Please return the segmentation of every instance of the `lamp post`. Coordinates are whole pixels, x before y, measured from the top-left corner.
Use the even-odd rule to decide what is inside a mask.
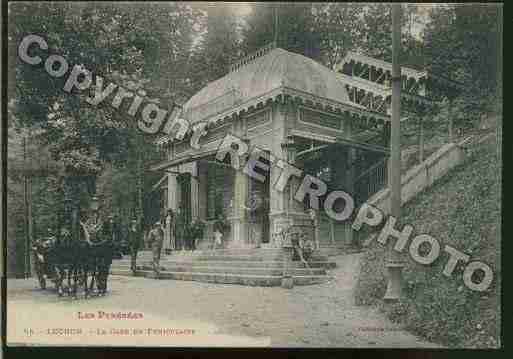
[[[392,102],[390,153],[389,185],[390,191],[391,215],[399,220],[400,216],[401,200],[401,187],[400,124],[401,68],[399,62],[399,57],[401,42],[401,4],[396,3],[391,5],[392,17]],[[388,272],[388,280],[386,292],[384,298],[385,301],[397,301],[401,296],[402,273],[403,263],[400,254],[392,248],[394,247],[389,240],[388,245],[388,256],[386,265]]]

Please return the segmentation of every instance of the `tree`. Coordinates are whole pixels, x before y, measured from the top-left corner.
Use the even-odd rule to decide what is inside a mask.
[[[337,3],[322,3],[313,5],[313,16],[314,28],[317,33],[320,40],[320,59],[322,63],[331,68],[336,64],[340,62],[347,52],[355,49],[362,40],[363,30],[363,25],[360,14],[363,10],[363,6],[359,4]]]
[[[274,40],[276,32],[278,46],[290,51],[298,53],[317,60],[320,60],[320,49],[318,33],[314,29],[314,20],[311,3],[252,3],[252,13],[248,16],[247,23],[243,32],[243,41],[242,46],[246,53],[252,52]],[[276,26],[276,15],[278,21]]]
[[[52,52],[62,55],[71,65],[82,64],[93,73],[130,90],[141,90],[147,100],[156,101],[155,96],[165,93],[161,102],[164,108],[188,81],[188,74],[180,68],[188,60],[195,34],[195,17],[198,11],[193,11],[190,6],[182,4],[157,4],[151,7],[137,5],[127,7],[121,3],[9,3],[9,67],[16,70],[10,73],[8,92],[11,118],[16,118],[20,127],[41,129],[40,146],[46,148],[60,165],[57,182],[64,195],[72,199],[76,209],[87,204],[89,198],[96,190],[96,179],[103,173],[106,163],[114,165],[113,171],[130,172],[134,167],[133,154],[147,153],[146,160],[151,161],[158,154],[149,137],[138,142],[133,139],[141,136],[134,124],[127,121],[121,112],[107,106],[92,107],[84,102],[89,93],[78,93],[66,94],[62,89],[66,78],[52,78],[41,67],[25,65],[17,56],[17,47],[24,36],[34,33],[44,36]],[[137,172],[139,178],[154,178],[142,174],[146,166],[138,155]],[[54,200],[49,197],[44,204],[51,209]],[[145,189],[135,186],[140,193]]]
[[[432,9],[430,16],[430,21],[427,25],[425,33],[426,55],[433,70],[441,72],[465,82],[471,82],[484,89],[495,89],[497,68],[497,37],[498,5],[473,4],[471,5],[437,6]]]
[[[191,72],[192,82],[191,95],[209,83],[222,77],[228,73],[230,65],[239,57],[241,56],[240,47],[239,25],[230,4],[226,3],[217,3],[214,5],[210,4],[197,7],[205,15],[198,24],[203,31],[201,37],[193,51],[191,62]]]
[[[495,92],[497,81],[497,58],[498,54],[497,29],[499,10],[497,5],[474,4],[468,5],[450,5],[433,7],[430,13],[430,20],[426,26],[424,39],[426,60],[431,71],[457,80],[463,83],[466,89],[454,101],[452,114],[456,114],[459,121],[468,121],[478,120],[482,114],[493,110],[495,103]]]
[[[390,4],[373,3],[364,5],[360,16],[363,24],[362,33],[356,48],[368,56],[391,62],[392,57],[391,24]],[[403,16],[402,17],[401,34],[402,50],[400,56],[400,61],[403,66],[411,66],[423,69],[422,43],[419,38],[415,37],[415,30],[412,25],[419,16],[417,6],[412,4],[404,4],[402,7]]]

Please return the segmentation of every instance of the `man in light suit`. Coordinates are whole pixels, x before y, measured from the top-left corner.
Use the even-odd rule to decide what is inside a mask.
[[[157,275],[160,271],[159,265],[161,253],[164,237],[164,230],[162,225],[160,221],[157,221],[154,225],[148,236],[148,242],[152,250],[153,256],[153,269]]]
[[[130,223],[127,234],[128,244],[130,248],[131,260],[131,267],[132,273],[135,277],[137,268],[136,262],[138,251],[142,245],[142,240],[143,235],[141,229],[141,221],[133,218]]]

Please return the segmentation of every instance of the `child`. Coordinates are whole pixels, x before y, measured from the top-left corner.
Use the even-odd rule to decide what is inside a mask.
[[[222,247],[222,240],[224,228],[225,224],[224,225],[223,216],[219,215],[217,220],[214,224],[214,242],[213,249],[217,248]]]
[[[222,247],[222,236],[223,234],[216,228],[214,232],[214,249]]]

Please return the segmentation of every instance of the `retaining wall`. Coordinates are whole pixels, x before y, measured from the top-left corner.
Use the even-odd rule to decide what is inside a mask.
[[[458,144],[450,143],[443,146],[437,151],[430,156],[422,163],[409,170],[401,179],[402,184],[401,199],[403,205],[426,188],[432,185],[439,179],[448,173],[452,169],[462,163],[465,157],[465,150]],[[379,208],[387,214],[390,214],[390,193],[387,187],[374,195],[366,202]]]

